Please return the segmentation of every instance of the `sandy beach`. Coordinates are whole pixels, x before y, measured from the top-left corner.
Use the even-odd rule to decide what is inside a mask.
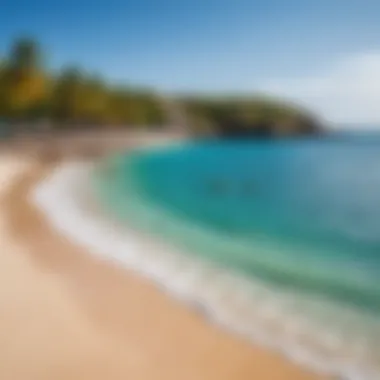
[[[295,380],[317,379],[316,375],[299,368],[278,354],[253,346],[247,342],[213,325],[195,312],[162,293],[151,283],[132,272],[108,262],[102,261],[66,239],[49,225],[41,212],[28,199],[28,194],[35,184],[46,176],[55,167],[36,160],[28,165],[25,158],[8,155],[0,158],[1,202],[0,232],[1,236],[0,263],[0,276],[2,283],[0,294],[1,319],[0,324],[0,378],[5,380],[64,379],[76,380],[119,379],[197,379],[214,380],[246,379]]]

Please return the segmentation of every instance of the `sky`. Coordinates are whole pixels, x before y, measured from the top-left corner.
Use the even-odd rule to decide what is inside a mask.
[[[130,0],[67,0],[63,1],[51,0],[0,0],[0,56],[6,53],[12,40],[16,37],[27,35],[36,38],[46,51],[46,64],[54,70],[68,64],[78,64],[113,81],[151,86],[163,92],[218,93],[222,92],[251,94],[259,91],[300,103],[335,124],[368,125],[380,125],[380,0]]]

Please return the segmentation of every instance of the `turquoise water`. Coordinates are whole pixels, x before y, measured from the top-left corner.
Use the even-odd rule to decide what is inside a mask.
[[[137,228],[154,233],[181,249],[188,256],[214,263],[249,281],[258,281],[287,294],[292,294],[306,302],[297,302],[296,309],[309,308],[303,315],[319,314],[321,327],[328,322],[340,329],[339,323],[352,314],[348,329],[341,334],[344,339],[355,332],[353,342],[366,340],[366,347],[372,349],[371,343],[380,341],[380,197],[380,142],[374,140],[353,139],[349,140],[324,140],[316,141],[199,143],[141,152],[115,158],[108,162],[107,168],[98,179],[97,186],[113,214]],[[376,359],[367,359],[376,365],[380,357],[375,353]],[[310,305],[311,300],[319,301],[314,306]]]

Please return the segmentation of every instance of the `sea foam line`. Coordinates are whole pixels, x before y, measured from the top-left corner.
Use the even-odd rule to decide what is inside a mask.
[[[313,327],[308,328],[307,321],[297,319],[295,315],[284,315],[280,305],[286,299],[284,295],[280,297],[265,286],[258,284],[254,287],[249,283],[207,263],[172,250],[167,247],[148,247],[138,237],[124,229],[118,230],[113,222],[102,216],[96,217],[84,208],[79,194],[90,191],[90,187],[93,165],[85,163],[64,163],[53,172],[45,180],[39,183],[31,194],[33,202],[43,211],[54,227],[71,240],[87,248],[93,253],[104,259],[115,261],[146,276],[157,283],[164,290],[206,314],[211,319],[227,328],[236,332],[255,342],[279,351],[295,362],[320,373],[330,375],[338,375],[345,379],[366,380],[380,379],[379,375],[371,370],[351,361],[324,351],[328,345],[339,346],[341,342],[334,341],[334,337],[326,336],[322,349],[319,344],[312,349],[295,338],[299,335],[305,339],[304,329],[312,331]]]

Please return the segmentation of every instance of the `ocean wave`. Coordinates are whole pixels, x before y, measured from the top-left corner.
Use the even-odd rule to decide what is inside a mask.
[[[92,181],[94,167],[88,164],[66,163],[57,169],[47,178],[37,186],[32,194],[33,200],[44,212],[53,225],[69,238],[86,247],[93,253],[107,260],[113,260],[139,272],[153,281],[164,291],[169,293],[199,311],[209,319],[241,335],[250,340],[280,352],[297,363],[321,373],[331,375],[338,375],[346,379],[380,379],[380,356],[377,338],[380,338],[380,328],[376,320],[357,311],[332,303],[327,300],[307,297],[301,294],[282,291],[265,283],[240,276],[199,257],[185,254],[160,241],[154,241],[154,247],[102,215],[89,212],[83,205],[83,201],[92,191],[89,185]],[[150,214],[150,207],[142,208],[137,211],[145,213],[145,221],[149,220],[153,227],[161,221],[155,213]]]

